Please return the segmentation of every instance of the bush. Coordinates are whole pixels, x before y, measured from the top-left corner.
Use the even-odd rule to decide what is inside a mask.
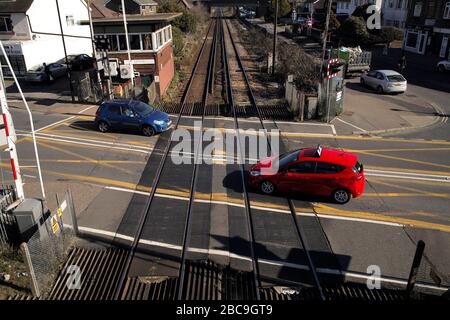
[[[319,73],[320,65],[317,64],[312,56],[306,53],[304,50],[292,45],[284,45],[278,48],[278,55],[276,71],[277,71],[277,75],[283,83],[287,79],[287,75],[292,74],[297,88],[305,93],[313,93],[317,92],[317,86],[320,79]]]
[[[184,37],[182,32],[178,27],[174,26],[172,28],[173,41],[174,51],[174,55],[178,57],[178,56],[182,56],[184,45]]]
[[[402,40],[403,38],[403,32],[401,29],[393,27],[385,27],[380,30],[379,31],[375,39],[377,44],[378,43],[384,43],[389,44],[394,41],[397,40]]]

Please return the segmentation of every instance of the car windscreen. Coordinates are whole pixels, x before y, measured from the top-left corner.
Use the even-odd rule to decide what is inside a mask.
[[[42,72],[43,70],[43,66],[37,66],[39,67],[35,67],[30,70],[32,72]]]
[[[139,114],[143,116],[145,116],[151,113],[154,109],[148,105],[142,102],[141,102],[138,101],[133,103],[134,110]]]
[[[297,160],[301,150],[297,150],[295,151],[281,155],[275,163],[276,167],[280,168],[284,167],[288,164],[292,162]]]
[[[391,82],[401,82],[406,81],[404,77],[400,75],[389,75],[391,76],[387,76],[388,80]]]

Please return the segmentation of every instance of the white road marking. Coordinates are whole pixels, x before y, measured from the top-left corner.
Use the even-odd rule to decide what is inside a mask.
[[[55,122],[45,126],[36,130],[35,129],[35,133],[37,133],[44,130],[48,128],[64,122],[72,119],[76,117],[77,116],[73,116],[66,118]]]
[[[38,139],[40,139],[52,141],[56,141],[74,144],[84,145],[97,147],[104,148],[114,149],[119,150],[130,151],[147,154],[153,150],[153,148],[143,149],[139,148],[135,148],[117,147],[117,146],[98,143],[93,143],[78,141],[59,138],[56,138],[44,136],[41,133],[35,137]],[[32,135],[28,134],[22,134],[19,136],[25,136],[29,137]]]
[[[401,285],[406,285],[407,281],[403,279],[388,277],[377,277],[364,273],[326,268],[316,268],[316,272],[320,273],[336,275],[342,275],[349,278],[379,280],[380,282],[391,283]],[[216,249],[194,248],[189,248],[189,252],[206,253],[211,255],[226,256],[231,258],[244,260],[247,261],[252,261],[250,257],[236,254],[226,250]],[[87,233],[103,235],[115,238],[126,240],[131,242],[134,241],[134,237],[129,236],[109,231],[80,226],[79,230]],[[287,267],[300,270],[309,270],[309,266],[282,261],[263,259],[258,259],[258,262],[264,264],[282,267]],[[144,239],[140,239],[138,243],[180,251],[182,250],[182,246],[168,243]],[[446,292],[450,287],[441,286],[441,287],[418,282],[415,286]]]
[[[295,212],[299,216],[303,216],[312,217],[316,216],[321,218],[335,220],[341,220],[345,221],[366,223],[391,226],[394,227],[404,227],[404,224],[361,218],[339,216],[330,214],[320,214],[300,212]],[[199,203],[216,204],[234,207],[245,208],[244,204],[216,200],[198,199],[194,199],[194,202]],[[141,191],[132,189],[123,188],[111,186],[100,186],[105,189],[118,191],[130,193],[135,193],[144,195],[149,196],[150,192]],[[262,211],[285,213],[286,214],[291,214],[290,210],[287,210],[272,208],[257,206],[252,205],[251,208]],[[185,197],[155,193],[155,197],[171,199],[185,201],[189,201],[189,198]]]
[[[397,174],[386,174],[378,173],[366,172],[365,175],[366,176],[384,177],[402,179],[418,180],[427,181],[439,182],[450,183],[450,177],[441,178],[437,177],[436,178],[428,177],[421,177],[413,175],[403,175],[399,173]]]
[[[89,110],[95,107],[99,107],[96,105],[92,106],[90,106],[78,112],[78,114],[81,114],[88,110]]]
[[[361,128],[348,122],[341,119],[337,117],[335,119],[342,122],[343,123],[344,123],[363,132],[367,132],[367,130]]]

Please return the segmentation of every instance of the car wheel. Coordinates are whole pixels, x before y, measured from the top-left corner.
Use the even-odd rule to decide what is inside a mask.
[[[444,65],[439,65],[438,70],[440,71],[438,72],[444,73],[445,72],[445,68]]]
[[[275,186],[272,182],[265,180],[267,181],[263,181],[260,186],[261,191],[265,194],[273,194],[275,191]]]
[[[377,93],[382,94],[384,93],[383,87],[382,86],[378,86],[377,89]]]
[[[350,201],[351,196],[349,192],[347,190],[343,189],[338,189],[333,192],[333,199],[336,203],[340,204],[344,204]]]
[[[360,84],[363,88],[364,87],[366,86],[365,82],[363,78],[361,78],[360,80]]]
[[[155,131],[153,127],[147,125],[142,128],[142,132],[144,135],[149,137],[154,135],[155,133]]]
[[[108,123],[104,121],[100,121],[98,124],[98,130],[103,133],[108,132],[110,129],[110,127]]]

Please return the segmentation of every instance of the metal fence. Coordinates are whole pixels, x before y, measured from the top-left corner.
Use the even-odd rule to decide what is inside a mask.
[[[18,230],[16,220],[14,216],[8,211],[8,207],[17,200],[16,194],[15,190],[13,186],[3,186],[0,190],[0,243],[9,244],[13,242],[18,240]]]
[[[49,211],[44,214],[44,221],[40,223],[35,232],[27,242],[22,244],[21,246],[25,261],[29,270],[31,278],[31,287],[33,294],[38,297],[44,296],[49,289],[57,275],[60,268],[67,256],[69,249],[74,243],[77,230],[73,203],[70,191],[68,191],[61,197],[57,197],[58,207],[54,210]]]

